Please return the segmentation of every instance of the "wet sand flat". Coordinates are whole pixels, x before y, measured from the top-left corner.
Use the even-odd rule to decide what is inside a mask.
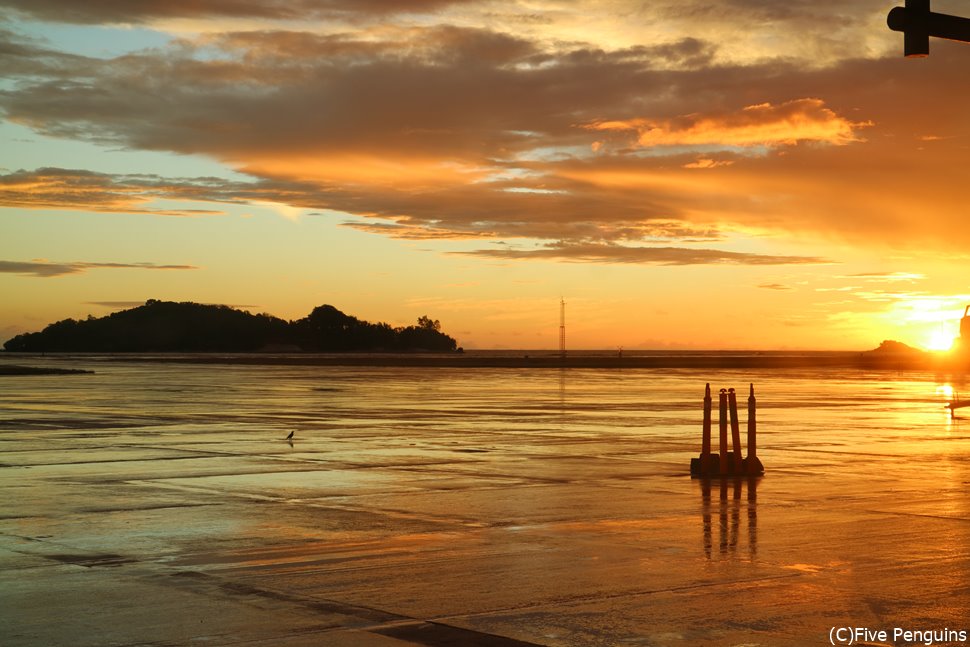
[[[38,376],[0,391],[0,633],[3,645],[531,645],[827,645],[833,627],[888,630],[892,645],[892,629],[970,631],[970,421],[950,417],[941,404],[960,379],[921,373],[689,371],[516,371],[307,367],[222,367],[120,362],[79,379]],[[757,385],[764,479],[707,483],[688,478],[688,464],[699,448],[701,397],[707,380],[715,387]]]

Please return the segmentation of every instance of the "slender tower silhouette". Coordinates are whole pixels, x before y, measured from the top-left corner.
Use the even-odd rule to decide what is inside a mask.
[[[559,349],[560,357],[566,357],[565,316],[565,303],[563,298],[561,296],[560,305],[560,316],[559,339]]]

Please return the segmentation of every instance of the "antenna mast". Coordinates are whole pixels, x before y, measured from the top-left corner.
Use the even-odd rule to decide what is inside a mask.
[[[559,350],[560,356],[564,358],[566,357],[565,317],[565,303],[563,298],[561,296],[560,305],[560,316],[559,339]]]

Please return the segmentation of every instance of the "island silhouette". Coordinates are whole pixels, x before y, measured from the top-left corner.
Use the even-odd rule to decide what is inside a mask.
[[[3,344],[8,353],[157,353],[156,361],[407,366],[507,367],[526,368],[674,368],[693,369],[734,368],[738,369],[810,367],[906,370],[970,371],[970,306],[961,323],[961,336],[949,353],[929,352],[889,339],[869,351],[689,351],[634,351],[619,355],[614,352],[582,351],[571,353],[504,351],[464,353],[453,337],[442,332],[440,322],[422,315],[414,325],[394,327],[386,323],[371,323],[342,312],[332,305],[320,305],[304,318],[288,321],[265,313],[255,314],[231,306],[149,300],[143,305],[104,316],[62,320],[48,325],[42,331],[20,334]],[[0,374],[34,374],[37,369],[7,366]]]
[[[426,316],[419,317],[415,325],[394,327],[386,323],[371,323],[346,314],[331,305],[319,305],[307,316],[294,321],[287,321],[268,314],[254,314],[225,305],[211,305],[189,302],[173,302],[150,299],[143,305],[98,317],[89,316],[84,320],[66,319],[47,325],[42,331],[17,335],[3,344],[7,352],[187,352],[411,352],[415,351],[456,352],[457,341],[441,331],[441,323]]]

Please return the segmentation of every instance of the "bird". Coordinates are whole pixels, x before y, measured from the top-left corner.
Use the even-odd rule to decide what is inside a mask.
[[[294,435],[294,431],[291,431],[287,437],[286,436],[286,440],[292,440]]]

